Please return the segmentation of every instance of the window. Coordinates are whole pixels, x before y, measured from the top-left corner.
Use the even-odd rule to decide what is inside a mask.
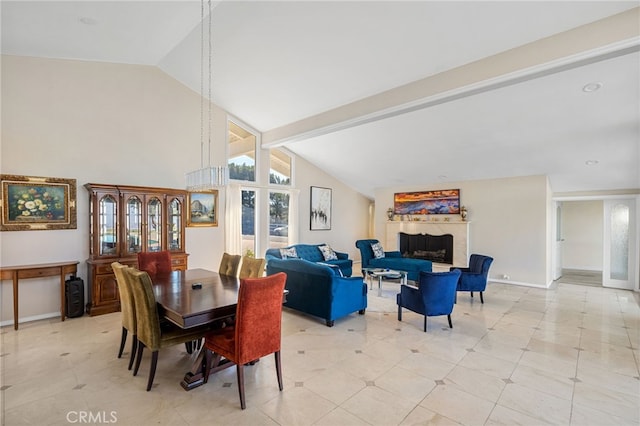
[[[229,153],[228,157],[229,175],[230,179],[255,182],[256,178],[256,136],[252,133],[232,121],[228,121],[228,135]]]
[[[256,249],[256,191],[252,190],[244,189],[241,192],[242,214],[242,254],[255,257]]]
[[[279,149],[272,149],[270,152],[270,162],[269,183],[271,184],[284,185],[291,186],[291,163],[292,165],[291,156]]]
[[[289,208],[290,195],[285,192],[279,192],[271,191],[269,194],[269,248],[279,248],[288,246]]]

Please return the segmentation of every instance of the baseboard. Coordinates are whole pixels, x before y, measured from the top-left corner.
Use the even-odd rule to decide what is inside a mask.
[[[49,313],[38,315],[27,317],[19,318],[18,324],[28,323],[29,322],[52,318],[60,317],[60,312],[55,312],[53,313]],[[13,326],[14,322],[12,318],[11,320],[0,321],[0,326],[2,327],[9,326]]]
[[[491,279],[490,278],[489,283],[493,282],[497,283],[513,285],[529,287],[545,289],[548,289],[551,285],[551,283],[550,283],[546,285],[542,284],[538,284],[508,280],[500,279]]]

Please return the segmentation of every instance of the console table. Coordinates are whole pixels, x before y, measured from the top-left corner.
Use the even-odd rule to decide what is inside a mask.
[[[19,279],[37,278],[55,276],[60,276],[61,314],[61,321],[65,320],[66,305],[65,294],[65,283],[66,275],[75,275],[77,272],[77,266],[79,262],[66,262],[42,264],[11,266],[0,266],[0,280],[7,280],[11,279],[13,282],[14,329],[18,330],[18,321],[19,317],[18,312],[19,298],[18,285]]]

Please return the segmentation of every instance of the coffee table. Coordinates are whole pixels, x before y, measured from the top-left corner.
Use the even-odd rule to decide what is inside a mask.
[[[378,280],[378,296],[382,296],[381,286],[383,279],[401,279],[400,284],[407,284],[407,272],[405,271],[387,269],[379,268],[363,268],[363,272],[369,279],[370,289],[372,289],[372,278],[377,276]]]

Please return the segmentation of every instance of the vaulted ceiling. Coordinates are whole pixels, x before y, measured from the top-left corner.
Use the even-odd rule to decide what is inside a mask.
[[[369,197],[376,188],[528,175],[548,175],[554,192],[562,192],[640,188],[640,3],[636,1],[514,1],[510,2],[380,1],[331,2],[327,1],[224,1],[211,4],[213,101],[260,132],[265,147],[284,146]],[[154,65],[197,92],[201,90],[201,29],[208,33],[208,17],[201,23],[201,2],[185,1],[2,1],[2,54]]]

